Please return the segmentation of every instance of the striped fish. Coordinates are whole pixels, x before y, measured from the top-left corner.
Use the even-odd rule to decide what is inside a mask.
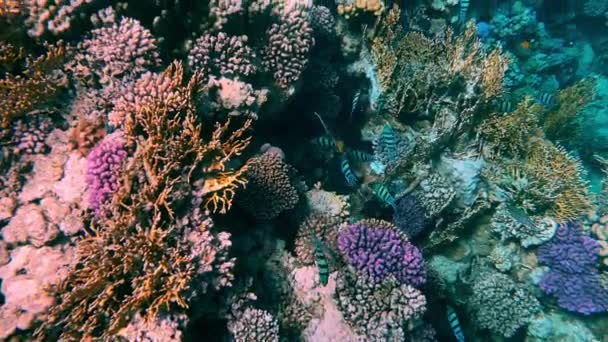
[[[389,155],[391,159],[395,159],[397,154],[397,143],[395,133],[392,127],[389,123],[385,123],[381,135],[381,141],[387,150]]]
[[[313,140],[313,143],[320,146],[321,147],[329,149],[335,149],[336,147],[336,142],[334,138],[328,135],[325,135],[318,137]]]
[[[364,162],[372,160],[373,156],[368,153],[358,150],[348,150],[347,153],[348,157],[352,159],[357,161]]]
[[[380,95],[377,101],[377,114],[382,114],[383,108],[384,110],[385,101],[385,97],[382,95]]]
[[[313,232],[312,237],[314,247],[314,251],[315,261],[317,265],[319,273],[319,277],[320,281],[323,286],[327,285],[329,277],[330,272],[329,271],[329,267],[328,262],[326,256],[324,252],[323,244],[317,236]]]
[[[509,113],[513,111],[514,107],[513,102],[507,99],[501,99],[494,102],[499,112],[504,113]]]
[[[468,10],[470,2],[470,0],[460,0],[460,9],[459,20],[460,22],[464,22],[466,21],[466,17]]]
[[[342,174],[345,178],[348,185],[352,187],[356,186],[358,183],[358,179],[356,175],[354,173],[349,162],[347,157],[343,154],[341,158],[341,164],[340,162]]]
[[[533,228],[535,227],[535,224],[529,216],[525,211],[512,205],[507,205],[506,207],[508,212],[512,216],[515,221],[521,225],[526,227]]]
[[[388,189],[384,184],[380,183],[375,183],[371,185],[371,187],[376,196],[377,196],[385,203],[393,207],[395,206],[395,199]]]
[[[557,104],[557,103],[554,96],[552,94],[546,93],[542,93],[537,96],[537,101],[541,104],[546,107],[551,107]]]
[[[455,337],[458,342],[464,342],[465,340],[463,332],[457,315],[455,311],[452,307],[448,305],[447,308],[447,318],[453,333]]]
[[[356,92],[353,98],[351,108],[351,118],[357,109],[359,104],[359,100],[361,95],[361,91],[360,90]]]

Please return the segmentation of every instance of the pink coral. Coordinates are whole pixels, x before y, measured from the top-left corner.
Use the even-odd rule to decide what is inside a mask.
[[[119,172],[127,155],[124,145],[124,141],[119,131],[107,137],[103,140],[92,150],[87,158],[87,175],[86,180],[89,191],[89,203],[91,208],[98,211],[102,205],[118,188],[119,184],[118,180]]]
[[[210,13],[210,17],[215,20],[214,27],[216,29],[222,29],[224,25],[228,22],[228,16],[242,13],[244,10],[244,0],[209,0]]]
[[[257,113],[260,107],[267,100],[267,91],[263,90],[260,91],[254,90],[250,84],[236,80],[229,79],[224,77],[217,79],[211,76],[206,87],[211,101],[211,106],[214,111],[226,112],[230,116],[247,116],[257,118]]]
[[[205,34],[197,39],[188,57],[188,64],[192,70],[202,72],[204,76],[208,77],[212,75],[229,77],[234,76],[248,76],[256,73],[256,68],[253,62],[256,56],[252,49],[247,45],[248,39],[247,35],[237,36],[231,36],[225,33],[221,32],[216,34]]]
[[[77,19],[83,10],[96,0],[59,0],[55,1],[47,0],[24,0],[23,4],[26,14],[25,24],[29,27],[28,35],[35,38],[40,38],[46,33],[50,33],[54,35],[58,35],[65,32],[70,29],[72,22]]]
[[[90,84],[91,81],[96,81],[105,86],[112,84],[121,79],[134,79],[151,68],[160,64],[160,58],[157,50],[157,42],[153,35],[135,19],[127,18],[122,18],[119,23],[115,23],[110,26],[96,29],[91,32],[91,38],[85,40],[78,46],[80,53],[76,54],[70,68],[77,78]],[[96,76],[96,80],[91,80],[92,76]]]
[[[2,293],[5,298],[5,302],[0,308],[0,339],[4,339],[14,333],[16,329],[27,330],[35,320],[41,317],[55,301],[53,292],[49,290],[67,275],[68,267],[73,257],[73,249],[69,247],[63,248],[61,246],[36,248],[31,246],[21,246],[11,251],[11,261],[7,265],[0,267],[0,277],[2,281]]]
[[[286,90],[295,82],[297,81],[308,62],[308,55],[314,44],[313,31],[309,21],[308,11],[303,9],[293,7],[289,10],[284,10],[279,16],[279,22],[272,24],[266,33],[268,41],[262,52],[263,64],[266,69],[273,74],[276,83],[281,89]]]
[[[17,120],[13,123],[13,133],[12,138],[14,146],[13,152],[20,154],[38,154],[48,152],[49,148],[45,141],[52,128],[52,122],[46,113],[37,112],[39,113],[32,113],[23,119]]]

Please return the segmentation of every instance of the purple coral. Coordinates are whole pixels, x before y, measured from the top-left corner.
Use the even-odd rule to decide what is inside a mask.
[[[123,163],[127,156],[127,152],[120,131],[108,136],[94,147],[89,154],[87,158],[87,167],[86,180],[89,191],[89,204],[92,209],[98,212],[101,206],[119,186],[118,177],[118,173],[121,168]]]
[[[414,238],[424,231],[429,225],[429,220],[426,215],[426,210],[420,202],[414,195],[407,194],[397,199],[393,216],[393,223],[404,233],[410,238]]]
[[[584,235],[578,223],[571,221],[559,226],[555,235],[551,240],[539,248],[538,252],[539,262],[550,267],[550,271],[546,272],[540,282],[540,288],[545,292],[556,296],[561,307],[574,312],[588,315],[608,310],[608,291],[601,286],[599,274],[597,268],[599,245],[596,240]]]
[[[396,227],[386,221],[373,220],[363,220],[347,226],[340,231],[338,238],[338,248],[347,261],[351,265],[358,271],[366,275],[374,282],[380,282],[388,276],[393,275],[400,283],[420,286],[424,284],[426,276],[422,254],[418,248],[410,243],[404,235],[399,233]]]

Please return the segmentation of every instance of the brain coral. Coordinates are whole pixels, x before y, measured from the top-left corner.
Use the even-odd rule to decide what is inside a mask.
[[[360,221],[346,226],[341,229],[338,236],[338,249],[346,259],[348,264],[352,265],[357,271],[367,276],[371,281],[376,283],[380,282],[390,275],[394,276],[400,283],[419,286],[424,284],[426,276],[422,255],[419,249],[408,241],[406,236],[400,233],[396,227],[390,223],[383,221],[370,219]]]

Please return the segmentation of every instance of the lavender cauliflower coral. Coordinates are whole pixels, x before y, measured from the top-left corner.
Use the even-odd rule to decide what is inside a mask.
[[[338,235],[338,248],[349,264],[359,272],[364,274],[375,283],[379,283],[391,274],[401,283],[419,287],[425,283],[426,277],[422,254],[418,248],[410,243],[405,235],[401,234],[395,226],[388,222],[372,219],[365,219],[343,227]]]
[[[556,296],[559,306],[568,310],[586,315],[602,312],[608,310],[608,290],[602,287],[597,267],[599,244],[596,240],[584,235],[578,223],[571,221],[559,226],[555,235],[549,242],[541,246],[538,251],[539,262],[550,267],[550,271],[544,274],[539,287],[545,292]]]
[[[103,203],[110,197],[112,193],[118,189],[118,173],[127,154],[121,132],[117,132],[108,136],[94,147],[87,158],[87,167],[86,180],[89,191],[89,206],[97,212]]]

